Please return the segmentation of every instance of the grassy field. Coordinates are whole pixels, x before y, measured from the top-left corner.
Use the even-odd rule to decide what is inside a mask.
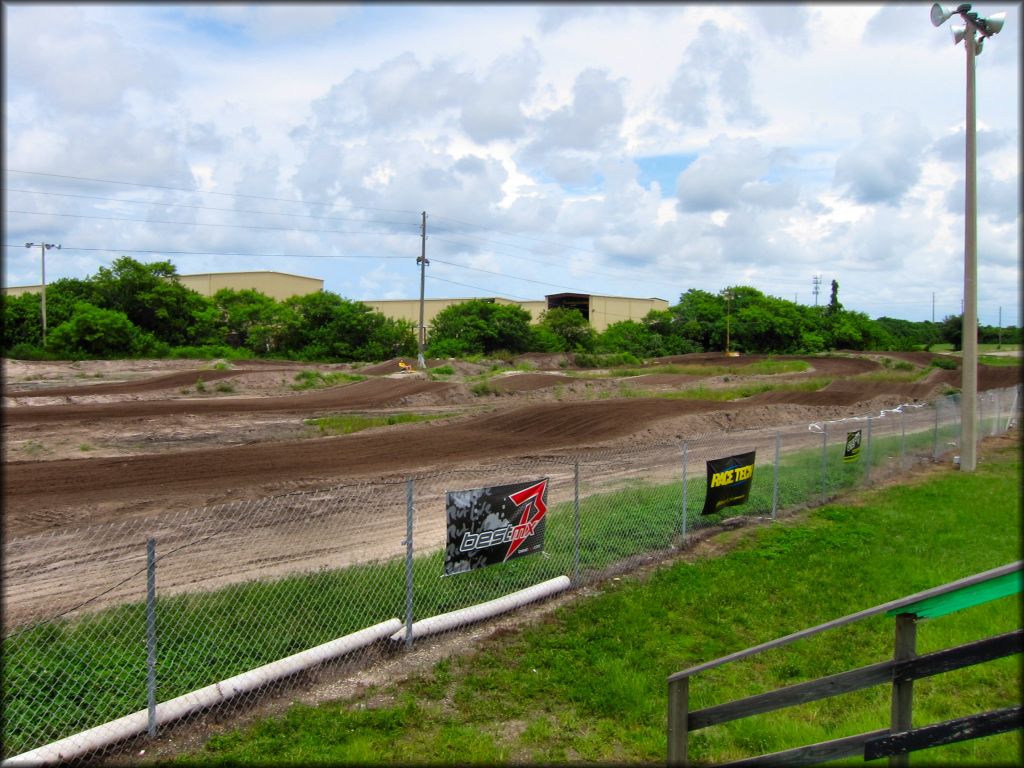
[[[393,559],[339,569],[330,569],[273,580],[243,582],[219,590],[171,595],[158,600],[159,646],[157,672],[161,702],[400,614],[404,605],[404,561]],[[3,706],[6,726],[4,744],[10,755],[145,708],[145,680],[145,605],[140,602],[108,609],[76,619],[62,618],[25,628],[5,638]],[[456,580],[442,578],[444,552],[439,550],[414,558],[415,617],[431,616],[492,599],[578,568],[584,576],[637,556],[667,548],[679,536],[681,483],[675,481],[661,484],[633,483],[623,489],[588,495],[580,500],[581,544],[578,561],[573,562],[573,502],[553,503],[548,513],[544,558],[522,558],[499,568],[479,569]],[[830,445],[827,477],[822,475],[821,449],[811,448],[784,455],[780,460],[778,502],[781,509],[797,508],[863,483],[868,464],[878,467],[900,451],[901,437],[875,438],[861,463],[843,463],[841,443]],[[702,516],[703,486],[691,481],[687,501],[688,526],[713,525],[736,513],[736,508]],[[761,468],[765,480],[755,483],[742,514],[769,515],[774,503],[770,464]],[[906,436],[907,450],[923,455],[931,452],[931,430]]]
[[[670,673],[797,630],[1021,558],[1019,446],[984,450],[976,473],[937,468],[922,482],[878,490],[768,526],[723,533],[713,543],[724,555],[703,559],[695,553],[644,576],[621,577],[604,585],[600,594],[559,609],[540,624],[482,641],[474,654],[441,661],[427,674],[366,691],[355,699],[315,707],[295,705],[283,716],[213,737],[200,752],[180,757],[175,764],[457,763],[662,762],[666,759],[666,678]],[[692,709],[892,657],[893,620],[880,615],[708,673],[691,682]],[[890,691],[879,687],[699,731],[689,740],[692,761],[714,763],[887,726]],[[915,687],[915,725],[930,723],[1021,701],[1020,657],[985,664],[918,682]],[[1017,595],[922,623],[917,630],[919,654],[1020,627],[1021,600]],[[915,764],[1020,764],[1022,741],[1020,731],[916,753]]]

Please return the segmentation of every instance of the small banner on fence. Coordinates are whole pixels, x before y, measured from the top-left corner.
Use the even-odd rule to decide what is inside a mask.
[[[855,431],[848,432],[847,435],[843,459],[844,462],[851,462],[856,461],[859,457],[861,449],[861,444],[862,434],[860,429]]]
[[[443,575],[452,575],[503,562],[543,550],[547,508],[546,501],[548,477],[538,481],[451,492],[446,493],[447,519],[447,544]]]
[[[707,490],[702,515],[715,514],[725,507],[739,505],[747,502],[752,482],[756,451],[752,451],[743,454],[707,461]]]

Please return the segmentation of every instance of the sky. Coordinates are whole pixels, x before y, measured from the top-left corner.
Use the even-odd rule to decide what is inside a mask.
[[[526,301],[568,291],[677,301],[690,288],[714,292],[741,285],[806,305],[827,304],[835,280],[841,305],[869,316],[938,321],[961,313],[964,291],[966,54],[949,33],[959,16],[936,29],[929,20],[930,3],[886,4],[433,4],[4,3],[4,285],[38,285],[42,279],[41,241],[62,246],[45,253],[46,280],[89,277],[124,254],[142,262],[171,260],[180,274],[272,270],[324,279],[324,289],[354,300],[419,298],[421,247],[427,255],[425,291],[427,298],[496,296]],[[978,316],[983,325],[1021,325],[1020,76],[1021,4],[978,4],[979,14],[1006,11],[1006,24],[977,57]]]

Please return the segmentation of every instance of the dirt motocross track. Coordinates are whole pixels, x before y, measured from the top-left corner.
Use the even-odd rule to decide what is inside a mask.
[[[98,361],[74,363],[4,361],[4,455],[3,522],[6,538],[112,520],[184,511],[240,498],[253,498],[358,479],[399,478],[420,471],[471,464],[484,459],[570,454],[597,447],[632,445],[731,428],[748,428],[843,417],[935,397],[960,382],[960,370],[928,369],[932,353],[894,353],[890,356],[857,354],[772,359],[806,361],[808,371],[751,376],[740,368],[766,358],[759,356],[692,355],[661,359],[627,375],[583,377],[556,356],[524,356],[517,370],[449,361],[431,361],[429,367],[453,373],[402,372],[396,361],[365,367],[246,361],[215,365],[202,361]],[[635,396],[692,388],[728,388],[755,380],[790,382],[812,377],[833,382],[816,391],[772,391],[729,402]],[[347,435],[325,436],[305,420],[338,414],[385,415],[401,412],[444,416],[434,421],[388,426]],[[980,367],[979,390],[1011,386],[1021,381],[1020,366]],[[341,372],[367,377],[306,391],[294,391],[297,375],[318,376],[324,381]],[[713,376],[679,372],[678,366],[719,366]],[[901,377],[864,378],[894,368]]]

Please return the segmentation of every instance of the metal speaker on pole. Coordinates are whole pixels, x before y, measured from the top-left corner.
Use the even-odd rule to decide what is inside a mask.
[[[955,11],[946,8],[938,3],[934,3],[930,11],[931,23],[936,27],[940,26],[952,16]]]
[[[992,14],[991,16],[985,18],[985,31],[986,37],[999,33],[1002,29],[1005,23],[1005,11]]]
[[[965,38],[967,30],[965,26],[953,26],[950,28],[954,43],[954,45],[958,44]]]

